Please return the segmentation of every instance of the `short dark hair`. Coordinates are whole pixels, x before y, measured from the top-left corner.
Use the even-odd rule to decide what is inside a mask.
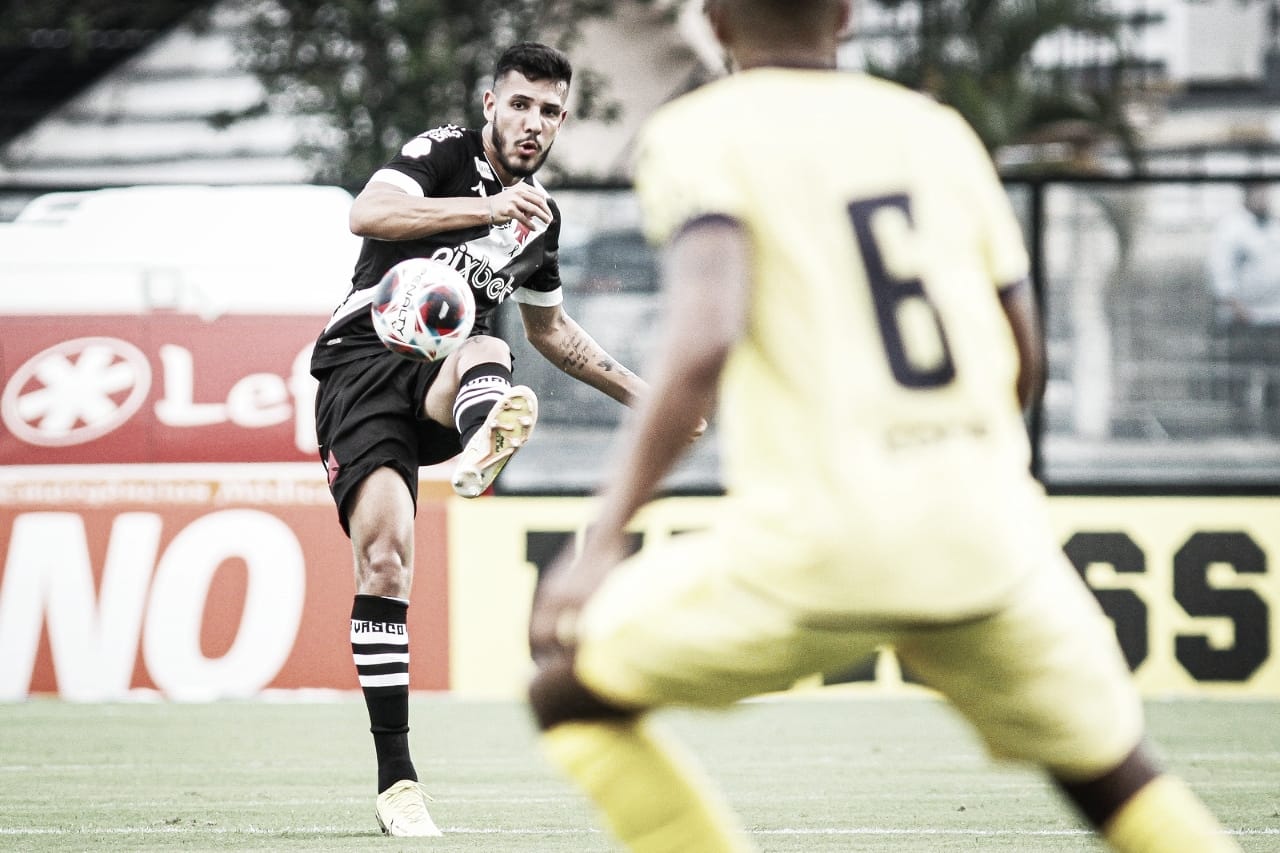
[[[531,81],[551,80],[570,85],[572,74],[572,66],[567,56],[557,49],[537,42],[522,42],[511,46],[504,51],[497,61],[494,73],[494,84],[510,71],[517,71]]]

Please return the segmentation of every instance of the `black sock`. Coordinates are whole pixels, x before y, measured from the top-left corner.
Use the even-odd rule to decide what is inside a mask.
[[[453,407],[454,421],[460,435],[460,443],[464,448],[480,428],[495,404],[511,386],[512,374],[510,369],[499,363],[489,362],[476,365],[466,371],[461,378],[458,392]]]
[[[378,763],[378,793],[382,792],[401,779],[418,780],[410,754],[408,738],[409,652],[406,621],[408,602],[400,599],[368,595],[356,595],[351,614],[351,646],[357,672],[368,710]]]
[[[1084,782],[1069,782],[1059,778],[1054,779],[1062,790],[1094,827],[1101,829],[1127,803],[1144,787],[1159,776],[1160,772],[1144,743],[1140,743],[1130,754],[1115,767],[1098,777]]]

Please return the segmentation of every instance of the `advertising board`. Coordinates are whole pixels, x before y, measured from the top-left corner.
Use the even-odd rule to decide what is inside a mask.
[[[1280,697],[1280,646],[1273,616],[1280,607],[1280,576],[1271,568],[1280,554],[1280,498],[1109,498],[1051,498],[1051,516],[1066,551],[1115,624],[1119,640],[1144,694],[1168,695]],[[586,523],[588,505],[578,499],[507,499],[449,505],[452,649],[451,683],[460,690],[483,695],[513,695],[528,673],[525,627],[530,596],[537,575]],[[634,529],[639,547],[703,526],[715,506],[715,498],[670,498],[647,507]],[[858,672],[828,675],[827,683],[865,682],[878,688],[897,689],[907,680],[887,649],[880,661]]]
[[[351,606],[350,546],[339,528],[318,464],[0,469],[0,701],[48,692],[72,699],[118,699],[152,692],[182,700],[251,696],[271,689],[355,689],[345,623]],[[1050,506],[1066,552],[1099,597],[1144,692],[1153,696],[1280,697],[1280,651],[1273,616],[1280,604],[1280,582],[1270,567],[1280,548],[1280,500],[1220,498],[1057,498]],[[467,501],[446,494],[447,485],[428,468],[418,503],[416,575],[410,621],[414,690],[450,690],[464,697],[518,697],[530,672],[526,641],[527,613],[539,572],[581,531],[590,505],[585,498],[489,498]],[[647,507],[634,531],[638,548],[705,525],[716,498],[671,498]],[[828,675],[827,681],[893,690],[910,681],[887,651],[865,671]]]
[[[318,460],[314,421],[315,381],[308,372],[311,348],[325,317],[224,315],[210,320],[178,313],[134,316],[0,317],[0,465],[175,462],[297,462]]]
[[[0,700],[20,699],[31,693],[49,693],[73,700],[115,700],[155,694],[184,701],[250,697],[272,689],[355,689],[348,630],[353,590],[350,544],[340,529],[319,463],[305,466],[109,466],[0,470]],[[449,686],[447,542],[444,507],[430,492],[440,484],[426,481],[416,524],[418,569],[410,634],[412,683],[419,690],[443,690]]]

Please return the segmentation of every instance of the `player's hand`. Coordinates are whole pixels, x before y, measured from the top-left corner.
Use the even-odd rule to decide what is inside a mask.
[[[552,219],[550,206],[545,196],[531,184],[521,181],[488,198],[494,222],[499,225],[515,220],[530,228],[538,227],[536,220],[540,220],[544,224],[550,223]]]
[[[610,533],[592,530],[587,534],[581,553],[575,557],[572,543],[562,551],[547,570],[536,592],[530,619],[529,636],[530,649],[535,663],[550,659],[570,652],[577,643],[577,623],[580,612],[590,597],[609,573],[627,554],[625,537],[621,531]]]

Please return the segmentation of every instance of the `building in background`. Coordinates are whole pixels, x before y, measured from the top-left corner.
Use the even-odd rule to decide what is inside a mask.
[[[179,24],[0,148],[0,186],[114,186],[138,183],[301,183],[311,178],[301,160],[292,154],[306,131],[297,117],[270,112],[236,121],[227,120],[264,101],[266,94],[257,79],[237,66],[237,36],[244,19],[228,3],[213,6],[207,25]],[[592,66],[610,78],[608,94],[623,105],[617,122],[577,121],[558,143],[552,158],[576,177],[597,182],[622,181],[627,176],[630,145],[640,122],[653,108],[707,78],[706,68],[688,40],[684,25],[672,25],[670,11],[671,1],[651,5],[622,3],[613,19],[586,23],[580,48],[573,51],[579,64]],[[56,34],[45,39],[56,45]]]
[[[297,117],[270,113],[233,121],[227,119],[264,100],[261,84],[236,65],[236,39],[241,20],[229,4],[212,4],[207,25],[178,24],[0,148],[0,185],[88,186],[164,182],[300,182],[311,177],[292,151],[304,134]],[[1178,173],[1231,173],[1280,170],[1280,0],[1111,0],[1110,5],[1125,23],[1122,38],[1144,91],[1131,107],[1154,171]],[[573,177],[594,182],[626,181],[632,142],[641,121],[654,107],[720,72],[721,58],[701,18],[698,0],[660,0],[651,4],[621,2],[614,17],[586,23],[574,58],[601,73],[622,110],[616,122],[579,121],[559,141],[553,160]],[[907,4],[893,12],[869,2],[857,6],[858,23],[841,57],[847,66],[858,67],[866,55],[892,52],[895,40],[919,26],[919,6]],[[1043,68],[1070,68],[1086,73],[1113,61],[1109,47],[1082,36],[1047,38],[1037,49],[1035,60]],[[50,47],[59,42],[55,31],[42,37]]]

